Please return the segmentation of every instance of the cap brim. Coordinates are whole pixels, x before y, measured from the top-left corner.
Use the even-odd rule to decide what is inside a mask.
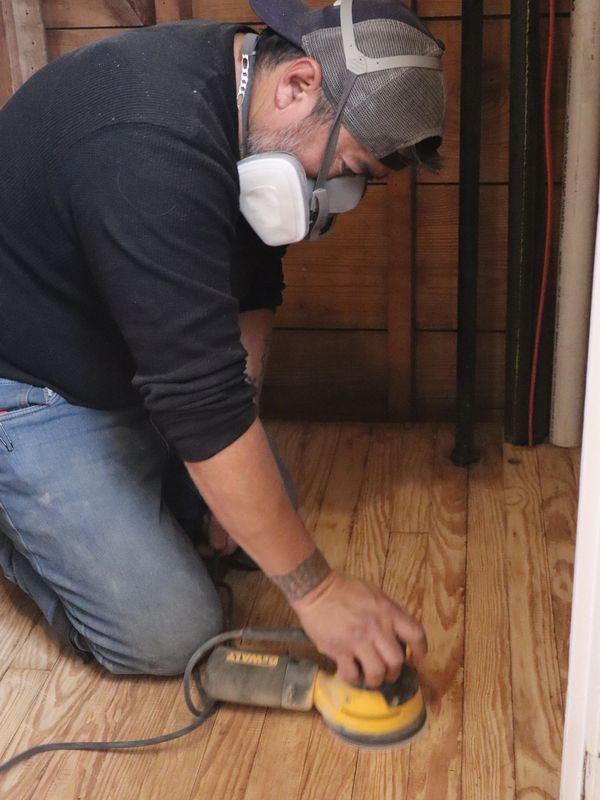
[[[280,35],[302,48],[302,38],[304,31],[304,21],[308,12],[315,11],[301,0],[287,0],[281,3],[270,0],[250,0],[250,6],[257,16]]]

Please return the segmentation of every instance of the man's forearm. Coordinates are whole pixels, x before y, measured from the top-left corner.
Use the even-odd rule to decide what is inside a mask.
[[[315,545],[289,500],[260,421],[256,420],[248,430],[231,445],[207,460],[186,465],[198,489],[218,520],[233,538],[279,586],[291,602],[307,594],[322,582],[329,572],[326,562],[315,553]]]

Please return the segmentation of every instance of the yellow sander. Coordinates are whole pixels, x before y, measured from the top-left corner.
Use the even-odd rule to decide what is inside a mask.
[[[150,738],[113,741],[77,742],[51,742],[28,749],[0,764],[0,773],[37,754],[58,750],[82,750],[109,751],[157,745],[190,734],[210,717],[220,701],[258,706],[306,711],[316,708],[322,716],[328,728],[346,743],[365,748],[395,748],[412,740],[424,727],[427,715],[416,671],[410,663],[408,649],[398,680],[373,690],[350,685],[312,660],[291,653],[263,652],[247,647],[248,642],[270,643],[272,650],[295,644],[309,645],[309,640],[302,629],[245,628],[221,634],[209,640],[192,655],[184,672],[183,691],[187,706],[196,717],[192,723],[176,731]],[[197,705],[193,696],[194,686],[202,706]]]
[[[227,702],[291,710],[308,711],[314,707],[321,715],[328,728],[346,742],[360,747],[389,748],[402,745],[413,739],[425,726],[427,714],[416,671],[406,658],[396,682],[384,684],[375,690],[353,686],[319,666],[315,661],[288,653],[259,652],[238,645],[220,644],[212,650],[201,673],[201,684],[209,698]],[[246,642],[250,640],[271,641],[279,645],[292,642],[309,642],[302,629],[274,630],[253,628],[224,635]]]

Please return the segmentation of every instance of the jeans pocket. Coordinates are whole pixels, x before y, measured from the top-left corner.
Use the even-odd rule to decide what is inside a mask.
[[[16,381],[0,378],[0,445],[10,452],[14,449],[9,433],[10,427],[8,423],[40,411],[56,402],[60,397],[55,391],[46,387],[39,387]]]
[[[11,415],[25,411],[29,409],[50,405],[57,396],[54,391],[46,387],[40,387],[12,380],[0,378],[0,419],[5,422]]]

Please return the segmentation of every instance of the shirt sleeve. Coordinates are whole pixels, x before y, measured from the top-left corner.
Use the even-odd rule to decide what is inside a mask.
[[[245,378],[246,353],[240,341],[239,306],[231,291],[230,272],[239,208],[234,159],[218,141],[199,147],[196,142],[160,126],[127,124],[107,127],[72,148],[68,154],[69,200],[84,264],[90,272],[102,302],[115,321],[136,365],[133,380],[154,422],[184,461],[201,461],[225,448],[245,432],[256,416],[252,387]]]

